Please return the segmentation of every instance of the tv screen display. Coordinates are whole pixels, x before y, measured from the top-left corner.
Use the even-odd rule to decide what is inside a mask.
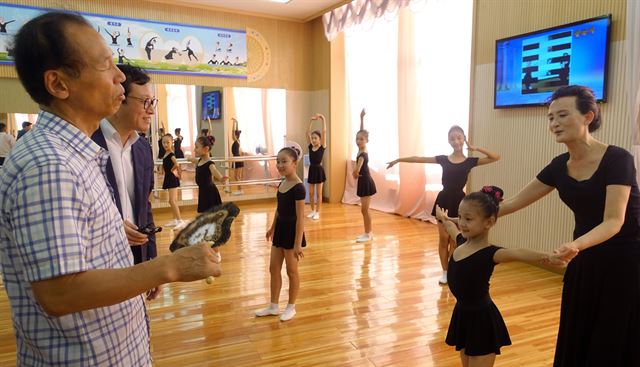
[[[608,50],[611,14],[565,25],[498,40],[496,42],[494,107],[499,108],[544,105],[553,92],[561,86],[580,85],[590,87],[599,101],[606,101],[606,82]]]
[[[221,91],[211,91],[202,93],[202,110],[203,120],[212,119],[221,119]]]

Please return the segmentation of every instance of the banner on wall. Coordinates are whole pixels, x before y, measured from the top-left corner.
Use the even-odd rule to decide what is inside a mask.
[[[247,78],[247,62],[246,31],[166,23],[77,12],[88,20],[105,40],[111,49],[116,63],[128,63],[158,73],[170,73],[239,78]],[[0,64],[13,64],[12,49],[13,37],[22,26],[31,19],[51,9],[40,8],[0,3]]]

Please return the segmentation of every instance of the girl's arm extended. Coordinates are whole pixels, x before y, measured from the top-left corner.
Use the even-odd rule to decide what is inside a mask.
[[[216,169],[218,168],[214,165],[216,164],[212,164],[209,166],[212,177],[217,181],[222,181],[226,178]]]
[[[387,169],[391,168],[392,167],[396,164],[401,162],[406,163],[437,163],[436,158],[434,157],[430,157],[410,156],[412,157],[407,157],[399,158],[395,160],[386,163],[388,164]]]
[[[327,135],[326,122],[325,116],[319,113],[315,115],[322,121],[322,131],[321,144],[325,149],[326,147],[326,139]]]
[[[533,265],[550,265],[556,267],[567,267],[568,261],[563,259],[559,254],[551,254],[523,248],[517,248],[515,249],[500,249],[494,253],[493,260],[497,263],[502,263],[516,261],[524,262]]]

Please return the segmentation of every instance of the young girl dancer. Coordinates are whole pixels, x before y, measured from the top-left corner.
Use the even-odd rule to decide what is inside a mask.
[[[322,190],[323,184],[326,180],[326,176],[322,164],[323,155],[326,148],[326,124],[325,117],[318,113],[311,117],[307,133],[310,163],[308,174],[309,192],[311,212],[307,217],[316,220],[320,220],[320,211],[322,200]],[[322,133],[317,130],[311,131],[313,121],[318,119],[322,121]],[[317,192],[317,199],[314,197]]]
[[[181,129],[176,127],[175,132],[176,136],[174,140],[174,153],[177,159],[178,158],[184,158],[184,153],[181,148],[181,145],[183,140],[183,136],[180,135],[181,131]]]
[[[461,127],[453,125],[448,132],[448,141],[454,151],[449,156],[441,155],[433,157],[413,157],[399,158],[388,163],[388,169],[400,162],[415,163],[436,163],[442,165],[442,180],[443,190],[438,194],[431,214],[435,216],[435,207],[438,206],[448,211],[450,217],[457,217],[458,206],[465,194],[463,190],[469,173],[473,167],[496,162],[501,158],[498,154],[483,148],[470,145]],[[447,233],[442,224],[438,222],[439,240],[439,255],[443,273],[439,280],[439,284],[447,284],[447,278],[448,260],[455,246],[455,241]],[[467,145],[469,152],[478,151],[486,156],[482,158],[464,156],[463,149],[465,144]]]
[[[173,138],[171,134],[167,134],[163,136],[162,141],[163,146],[166,152],[163,158],[164,179],[162,187],[163,189],[167,189],[169,193],[169,203],[173,213],[174,220],[166,224],[167,227],[179,227],[184,225],[184,223],[181,219],[180,209],[177,202],[177,189],[180,185],[181,170],[179,165],[173,152],[174,144]]]
[[[202,213],[207,211],[218,205],[222,204],[222,200],[219,192],[213,180],[222,181],[226,179],[217,169],[214,163],[210,158],[210,150],[214,143],[215,139],[211,136],[202,136],[196,139],[194,154],[199,159],[189,159],[192,163],[196,164],[195,180],[198,187],[198,201],[197,212]],[[222,261],[218,247],[213,247],[218,262]]]
[[[238,128],[238,121],[234,118],[232,118],[233,125],[232,130],[232,137],[233,143],[231,148],[233,157],[238,157],[242,155],[242,152],[240,148],[240,144],[239,139],[241,132]],[[244,162],[233,162],[232,164],[234,180],[237,181],[241,181],[243,178],[243,172]],[[243,192],[240,186],[237,186],[237,191],[234,192],[233,195],[241,195]]]
[[[370,175],[368,164],[368,155],[366,145],[368,142],[368,131],[364,129],[364,116],[367,114],[364,108],[360,115],[360,129],[356,135],[356,143],[359,149],[356,161],[356,165],[352,173],[353,177],[357,179],[357,196],[359,196],[361,201],[361,210],[363,217],[365,233],[356,238],[356,242],[367,242],[373,240],[373,235],[371,225],[371,219],[369,211],[371,196],[377,192],[375,184]]]
[[[453,252],[449,262],[449,288],[457,300],[453,311],[446,339],[446,344],[457,347],[463,367],[492,367],[497,354],[500,354],[500,347],[512,344],[506,326],[499,311],[491,299],[489,293],[489,281],[495,264],[513,261],[520,261],[532,264],[546,264],[561,267],[567,266],[567,262],[561,259],[559,255],[548,254],[526,249],[506,249],[489,244],[488,240],[490,228],[496,223],[500,203],[504,192],[496,186],[484,186],[481,191],[472,193],[463,198],[459,207],[459,230],[447,216],[445,211],[438,207],[436,211],[437,218],[442,221],[450,236],[456,239],[458,246]]]
[[[283,260],[286,264],[287,274],[289,278],[289,299],[288,304],[280,317],[280,321],[288,321],[296,315],[295,304],[300,284],[298,269],[298,263],[303,256],[303,249],[306,245],[304,233],[304,222],[303,218],[306,192],[303,184],[296,173],[296,169],[300,151],[293,147],[285,147],[278,152],[277,159],[277,170],[284,178],[278,187],[277,199],[278,203],[272,224],[266,234],[267,241],[272,240],[270,260],[270,305],[264,309],[256,311],[256,316],[260,317],[279,314],[279,297],[282,284],[281,271]]]

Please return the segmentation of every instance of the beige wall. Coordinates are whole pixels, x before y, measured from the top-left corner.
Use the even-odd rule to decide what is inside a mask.
[[[470,139],[473,144],[483,146],[500,153],[503,159],[495,164],[474,169],[471,175],[471,189],[475,190],[486,184],[493,184],[504,188],[507,197],[515,194],[525,185],[556,155],[565,151],[564,145],[556,144],[547,131],[546,108],[538,107],[494,110],[493,105],[495,40],[507,37],[610,13],[613,20],[609,63],[608,102],[602,105],[603,128],[594,135],[597,139],[629,149],[631,144],[631,127],[627,110],[624,50],[626,6],[624,0],[523,0],[519,1],[499,0],[477,0],[474,20],[475,44],[473,61],[472,102],[470,125]],[[552,250],[564,241],[570,240],[573,229],[573,216],[554,191],[551,195],[519,212],[500,219],[492,234],[492,241],[507,247],[524,246],[541,250]],[[495,19],[509,20],[499,22]]]

